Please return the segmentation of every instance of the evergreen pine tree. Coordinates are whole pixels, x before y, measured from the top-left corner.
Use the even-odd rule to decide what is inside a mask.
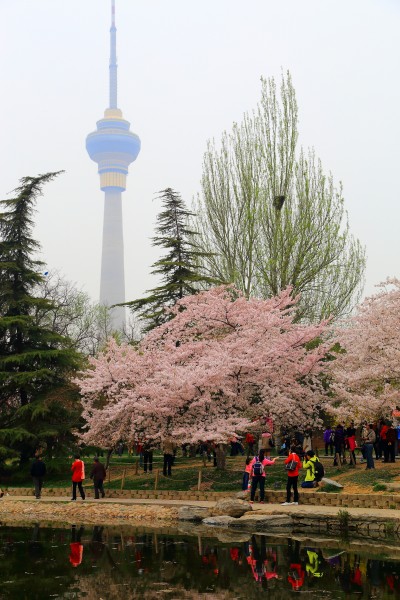
[[[49,446],[53,449],[57,441],[61,442],[70,435],[70,428],[79,415],[78,405],[68,406],[74,399],[75,392],[69,381],[70,375],[79,367],[79,357],[65,338],[47,328],[36,325],[33,316],[37,310],[51,307],[51,300],[35,297],[35,289],[42,280],[43,263],[34,257],[41,245],[32,237],[33,218],[36,200],[41,194],[43,184],[53,179],[59,173],[49,173],[35,177],[23,177],[12,198],[0,201],[0,460],[8,456],[19,456],[24,463],[40,445]]]
[[[138,316],[146,322],[144,330],[147,332],[165,322],[170,318],[164,309],[173,305],[184,296],[194,294],[201,288],[208,287],[218,281],[201,273],[198,265],[200,257],[207,255],[203,252],[199,252],[192,241],[197,234],[187,227],[188,218],[196,216],[185,208],[185,204],[181,196],[170,187],[160,192],[163,209],[157,217],[156,235],[153,239],[153,245],[163,248],[167,251],[165,256],[153,264],[151,273],[161,277],[161,285],[148,291],[146,297],[126,303]]]

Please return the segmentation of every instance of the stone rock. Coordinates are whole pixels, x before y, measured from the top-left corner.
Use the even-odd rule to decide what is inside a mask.
[[[249,490],[243,490],[245,491],[241,491],[236,494],[236,498],[239,499],[243,500],[247,500],[251,497],[250,496]]]
[[[229,498],[218,501],[212,510],[211,513],[212,516],[226,515],[230,517],[239,518],[249,511],[252,511],[252,507],[249,502],[234,498]]]
[[[344,486],[336,481],[329,478],[325,478],[325,477],[321,480],[324,484],[328,484],[334,486],[338,488],[343,489]]]
[[[268,514],[270,515],[252,513],[248,513],[238,520],[233,520],[229,527],[237,529],[267,532],[274,530],[291,528],[293,522],[290,514]]]
[[[222,527],[228,527],[235,519],[231,517],[225,515],[221,515],[223,516],[213,516],[203,519],[202,523],[205,525],[217,526]]]
[[[210,511],[207,507],[193,506],[183,506],[179,508],[178,515],[178,520],[182,521],[201,522],[205,518],[210,515]]]
[[[229,529],[227,530],[224,529],[215,533],[216,538],[220,541],[224,543],[235,543],[235,544],[248,542],[252,536],[248,533],[245,533]]]

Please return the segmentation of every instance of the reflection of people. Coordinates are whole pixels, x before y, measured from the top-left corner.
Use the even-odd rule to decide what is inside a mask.
[[[103,482],[106,476],[106,471],[104,465],[99,461],[98,457],[94,457],[94,463],[91,470],[90,477],[93,481],[94,485],[95,499],[99,499],[99,492],[104,499],[105,495],[103,484]]]
[[[247,561],[250,566],[251,567],[254,579],[259,583],[263,583],[263,580],[268,581],[275,579],[279,579],[275,569],[276,565],[276,555],[272,552],[269,553],[269,558],[272,559],[271,562],[272,569],[269,568],[266,547],[266,540],[265,536],[261,536],[259,549],[256,537],[253,535],[251,539],[251,545],[248,546]]]
[[[288,545],[289,557],[290,565],[289,563],[288,581],[291,585],[293,591],[300,591],[300,588],[304,585],[305,572],[302,568],[300,557],[300,544],[298,540],[293,542],[291,538],[288,538]]]
[[[85,478],[85,473],[84,464],[82,460],[80,460],[80,456],[78,453],[74,456],[75,460],[71,467],[72,475],[73,490],[72,501],[76,501],[76,490],[78,486],[82,500],[85,500],[85,493],[83,489],[82,483]]]
[[[102,537],[104,528],[101,526],[94,526],[92,537],[92,540],[90,544],[90,550],[95,560],[98,561],[102,555],[104,551],[105,546]]]
[[[69,560],[72,566],[75,567],[79,566],[81,564],[83,557],[83,545],[81,542],[81,537],[84,529],[82,525],[77,532],[76,525],[72,525],[71,535],[70,552]]]
[[[35,495],[36,499],[40,499],[41,495],[41,491],[43,486],[43,479],[46,473],[46,467],[40,456],[36,456],[34,461],[31,466],[31,470],[30,473],[32,477],[34,485],[35,491]]]
[[[319,558],[318,553],[312,550],[307,550],[308,562],[306,566],[306,571],[308,575],[314,577],[319,578],[323,576],[323,575],[324,574],[319,571]]]

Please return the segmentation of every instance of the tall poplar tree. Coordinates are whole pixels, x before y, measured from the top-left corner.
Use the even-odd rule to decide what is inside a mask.
[[[145,322],[144,331],[148,331],[169,320],[170,316],[165,312],[165,308],[171,307],[180,299],[187,295],[192,295],[200,289],[217,283],[217,279],[202,274],[199,268],[199,260],[206,258],[207,253],[200,251],[195,247],[193,239],[197,234],[187,226],[188,219],[195,216],[192,212],[188,211],[181,196],[170,187],[160,192],[163,209],[157,217],[156,235],[153,239],[153,245],[163,248],[166,252],[164,256],[153,264],[151,273],[161,278],[161,285],[148,291],[148,296],[125,304]]]
[[[35,177],[23,177],[12,198],[0,200],[0,459],[10,456],[19,456],[22,462],[26,461],[39,445],[45,445],[51,448],[69,437],[71,424],[79,413],[74,405],[74,390],[69,382],[70,376],[79,366],[79,357],[65,338],[50,329],[37,324],[34,315],[38,310],[52,307],[51,299],[37,297],[34,292],[43,278],[43,263],[35,257],[41,245],[32,237],[33,219],[36,201],[42,192],[42,186],[56,177],[59,173],[49,173]]]
[[[255,111],[245,114],[242,121],[234,124],[231,131],[223,134],[220,146],[211,141],[204,156],[201,192],[194,207],[197,217],[193,227],[197,230],[196,243],[206,256],[202,262],[205,273],[235,284],[246,296],[273,297],[288,286],[292,286],[294,295],[300,294],[301,298],[297,308],[297,318],[307,321],[316,321],[329,316],[338,317],[348,313],[357,302],[362,291],[365,267],[365,250],[350,232],[341,185],[335,186],[332,175],[325,173],[313,150],[306,152],[298,147],[298,108],[294,88],[289,73],[282,78],[279,90],[273,78],[262,81],[261,99]]]

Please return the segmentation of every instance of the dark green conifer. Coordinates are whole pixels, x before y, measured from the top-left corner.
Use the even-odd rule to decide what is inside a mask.
[[[0,461],[8,456],[19,456],[25,462],[40,445],[53,447],[70,435],[72,413],[80,414],[76,407],[73,411],[65,400],[66,389],[70,403],[74,393],[69,382],[70,375],[78,368],[79,357],[71,348],[67,339],[46,328],[36,325],[33,316],[36,310],[51,307],[51,300],[35,297],[35,288],[43,277],[43,263],[35,258],[40,245],[32,236],[33,221],[36,199],[42,194],[42,185],[53,179],[59,173],[49,173],[35,177],[23,177],[12,198],[0,201]]]
[[[204,275],[199,268],[199,257],[205,256],[205,252],[199,252],[192,241],[196,233],[190,230],[187,224],[189,217],[196,216],[187,210],[184,202],[180,195],[170,188],[161,191],[159,197],[162,201],[163,209],[159,214],[157,218],[156,236],[152,239],[153,245],[166,249],[166,255],[154,263],[151,273],[161,278],[161,285],[148,291],[146,297],[130,302],[126,304],[146,322],[144,330],[148,331],[169,320],[170,316],[165,312],[165,308],[172,306],[180,299],[187,295],[191,295],[198,292],[202,288],[218,283],[215,279]]]

